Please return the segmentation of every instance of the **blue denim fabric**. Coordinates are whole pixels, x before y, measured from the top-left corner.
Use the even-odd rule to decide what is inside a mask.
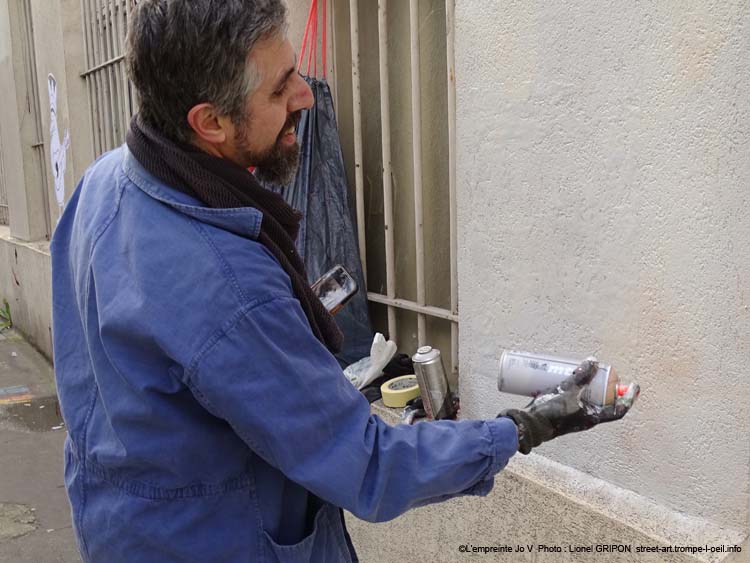
[[[351,562],[339,506],[370,522],[392,519],[410,508],[461,494],[487,494],[494,476],[517,450],[516,428],[509,419],[431,423],[391,427],[370,414],[368,402],[348,383],[335,359],[313,335],[282,267],[256,239],[262,215],[254,208],[210,209],[154,179],[123,147],[103,156],[89,168],[64,213],[52,242],[54,355],[58,390],[69,435],[65,449],[65,476],[79,548],[85,561],[156,561]]]

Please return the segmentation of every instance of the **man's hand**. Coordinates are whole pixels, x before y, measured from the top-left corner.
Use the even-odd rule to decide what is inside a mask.
[[[621,419],[628,412],[639,392],[638,384],[631,384],[624,395],[617,398],[614,404],[602,407],[585,402],[582,398],[583,391],[597,373],[598,364],[594,358],[586,360],[579,365],[570,377],[564,380],[554,392],[539,396],[524,410],[508,409],[501,412],[498,416],[507,416],[516,422],[519,433],[519,451],[525,455],[542,443],[565,434],[589,429],[598,424]]]

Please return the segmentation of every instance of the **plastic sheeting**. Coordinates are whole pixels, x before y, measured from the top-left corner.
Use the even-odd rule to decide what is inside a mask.
[[[304,214],[296,247],[304,259],[310,284],[335,265],[342,264],[358,283],[359,291],[334,317],[345,338],[344,347],[337,357],[343,367],[369,355],[373,334],[370,322],[365,286],[352,214],[348,201],[348,187],[330,88],[324,80],[306,77],[315,98],[315,105],[308,111],[303,112],[297,131],[297,137],[301,147],[300,164],[296,178],[292,185],[285,187],[265,186],[281,193],[289,204]]]

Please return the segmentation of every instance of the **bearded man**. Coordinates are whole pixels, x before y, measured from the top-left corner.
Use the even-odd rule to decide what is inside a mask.
[[[519,448],[523,451],[566,431],[558,412],[515,411],[491,420],[442,421],[390,427],[371,413],[368,402],[346,379],[332,353],[340,348],[343,336],[311,289],[295,245],[300,217],[279,195],[263,189],[257,178],[284,185],[294,177],[299,151],[294,131],[301,114],[314,103],[309,86],[296,71],[295,53],[287,37],[286,8],[280,0],[141,0],[131,16],[126,58],[128,72],[138,94],[139,110],[131,125],[125,145],[100,157],[85,173],[58,226],[52,243],[54,356],[60,402],[69,434],[65,448],[65,479],[78,546],[85,561],[148,561],[349,562],[357,559],[343,520],[342,508],[370,522],[389,520],[414,507],[462,495],[487,495],[495,475]]]

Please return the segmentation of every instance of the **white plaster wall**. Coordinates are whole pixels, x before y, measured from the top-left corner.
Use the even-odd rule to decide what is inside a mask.
[[[10,228],[14,236],[24,240],[36,240],[48,236],[44,205],[46,194],[42,188],[42,173],[39,164],[40,153],[31,147],[38,141],[34,119],[33,92],[30,87],[24,62],[25,34],[19,22],[23,22],[22,3],[2,1],[0,5],[0,98],[3,102],[0,106],[0,133],[2,140],[3,171],[9,209]]]
[[[748,529],[750,473],[750,218],[750,5],[747,1],[626,3],[612,1],[555,3],[457,0],[456,37],[461,349],[461,398],[465,416],[493,417],[502,406],[523,406],[525,400],[495,392],[498,361],[502,348],[520,348],[582,357],[592,352],[616,366],[623,376],[641,381],[643,395],[626,421],[557,440],[538,449],[541,454],[637,492],[667,506],[735,528]]]
[[[84,172],[94,159],[93,143],[90,124],[91,116],[85,80],[80,75],[86,68],[85,52],[81,2],[77,0],[61,0],[55,9],[47,8],[50,13],[59,12],[57,22],[51,19],[50,14],[44,15],[47,4],[34,0],[35,26],[45,26],[36,37],[37,45],[44,36],[44,45],[39,47],[37,64],[39,73],[42,110],[46,135],[49,136],[49,99],[46,80],[47,73],[53,72],[58,80],[58,110],[63,118],[58,117],[58,123],[61,139],[65,128],[69,130],[71,144],[68,153],[66,175],[70,170],[70,176],[66,176],[66,201],[71,196]],[[57,212],[55,208],[54,183],[50,172],[49,180],[53,222],[57,221]],[[61,45],[63,50],[55,57],[51,56]]]
[[[24,333],[27,340],[51,361],[52,355],[51,318],[51,273],[49,249],[47,241],[31,242],[24,242],[12,237],[8,226],[0,226],[0,304],[4,298],[9,304],[14,327]]]
[[[70,197],[85,169],[73,167],[73,155],[86,152],[91,158],[89,124],[85,112],[74,116],[69,112],[69,99],[73,93],[75,102],[87,104],[85,92],[81,87],[83,80],[76,73],[85,70],[82,64],[68,72],[65,57],[65,46],[61,21],[62,2],[49,2],[49,0],[32,0],[31,5],[34,33],[37,84],[44,146],[44,155],[47,174],[47,196],[52,232],[60,215],[54,191],[54,179],[50,153],[50,102],[47,76],[53,73],[57,82],[57,118],[60,142],[66,129],[72,130],[71,145],[66,154],[65,191],[65,202]],[[76,43],[82,48],[83,36],[79,30]],[[87,105],[80,108],[88,113]],[[92,161],[89,157],[85,167]],[[47,212],[40,208],[39,213]]]

